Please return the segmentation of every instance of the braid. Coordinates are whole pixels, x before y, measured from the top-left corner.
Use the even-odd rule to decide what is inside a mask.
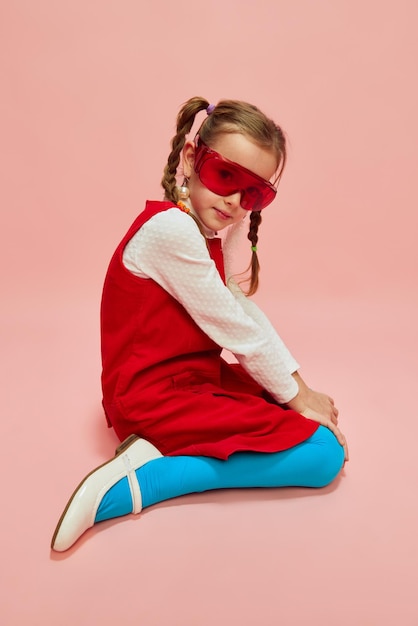
[[[176,179],[177,169],[180,162],[180,156],[185,143],[186,136],[190,131],[193,125],[197,113],[205,109],[209,106],[209,102],[203,98],[199,97],[194,97],[187,101],[180,110],[177,119],[176,134],[173,138],[171,144],[172,149],[168,159],[167,164],[164,169],[164,174],[161,182],[162,186],[165,191],[165,197],[175,203],[178,201],[177,183]]]
[[[252,211],[250,215],[250,228],[247,236],[252,245],[252,256],[250,265],[248,269],[251,270],[250,279],[250,284],[247,295],[253,295],[257,290],[259,283],[259,276],[260,266],[257,253],[258,233],[258,229],[262,220],[261,211]]]

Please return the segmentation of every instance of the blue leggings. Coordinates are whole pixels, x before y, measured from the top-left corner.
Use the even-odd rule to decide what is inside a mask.
[[[318,488],[329,484],[337,475],[341,469],[344,461],[344,451],[331,431],[320,425],[316,432],[304,442],[284,451],[270,454],[251,452],[235,453],[226,460],[196,456],[173,456],[163,457],[153,460],[135,471],[141,491],[143,508],[172,498],[191,493],[228,488],[280,487],[293,486]],[[103,498],[96,515],[96,522],[132,513],[132,502],[128,480],[124,478],[114,485]]]

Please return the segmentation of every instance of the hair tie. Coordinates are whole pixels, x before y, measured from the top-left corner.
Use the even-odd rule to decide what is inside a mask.
[[[257,252],[257,246],[251,246],[251,249],[253,252]]]
[[[206,109],[207,115],[209,116],[214,110],[216,105],[212,104],[209,104],[207,108]]]

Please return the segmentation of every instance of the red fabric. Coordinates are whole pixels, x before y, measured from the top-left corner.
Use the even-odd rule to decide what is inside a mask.
[[[121,441],[133,432],[147,439],[165,455],[204,455],[225,459],[236,451],[274,452],[290,448],[310,437],[319,425],[294,412],[281,407],[238,365],[227,364],[221,357],[221,348],[200,329],[182,306],[153,280],[135,277],[123,266],[122,257],[124,247],[141,226],[155,214],[173,207],[170,202],[147,202],[145,210],[139,215],[119,245],[110,263],[104,285],[101,310],[102,374],[103,403],[109,426],[113,426]],[[208,240],[211,256],[224,280],[223,258],[219,239]]]

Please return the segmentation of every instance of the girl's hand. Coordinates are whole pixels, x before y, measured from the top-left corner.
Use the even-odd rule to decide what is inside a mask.
[[[345,462],[349,460],[349,454],[348,449],[347,442],[345,437],[336,424],[330,419],[325,417],[321,414],[307,407],[304,411],[299,411],[302,415],[308,419],[315,421],[331,430],[344,450],[344,458]]]
[[[347,443],[345,437],[338,427],[338,411],[335,406],[332,398],[325,394],[313,391],[306,384],[297,372],[292,375],[298,383],[299,387],[299,392],[296,397],[287,403],[288,408],[296,411],[308,419],[315,421],[326,427],[333,432],[340,444],[344,449],[345,461],[349,461],[349,455]]]
[[[332,421],[336,426],[338,423],[338,418],[339,412],[334,403],[333,399],[327,395],[319,392],[317,392],[311,389],[307,389],[304,395],[305,404],[311,409],[326,417]]]
[[[314,391],[308,387],[297,371],[293,375],[299,387],[299,392],[298,397],[304,404],[307,407],[329,419],[336,425],[338,424],[338,418],[339,412],[335,405],[334,400],[326,394]]]

